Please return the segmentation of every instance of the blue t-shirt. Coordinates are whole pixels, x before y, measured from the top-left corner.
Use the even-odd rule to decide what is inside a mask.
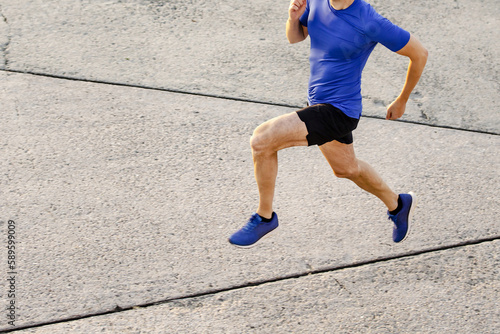
[[[361,83],[361,74],[368,58],[378,41],[392,51],[398,51],[408,43],[410,34],[377,13],[371,5],[362,0],[355,0],[347,9],[337,10],[332,7],[329,0],[307,0],[305,13],[300,17],[300,22],[303,26],[307,27],[311,42],[310,59],[310,74],[308,94],[309,104],[329,103],[343,111],[348,116],[354,118],[360,118],[362,110]]]

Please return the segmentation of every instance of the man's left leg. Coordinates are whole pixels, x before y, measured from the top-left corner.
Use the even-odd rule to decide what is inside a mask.
[[[389,217],[395,224],[395,228],[393,234],[393,241],[399,242],[405,239],[408,234],[411,216],[416,203],[414,194],[400,194],[399,196],[392,190],[369,164],[356,158],[354,151],[353,144],[344,144],[337,141],[332,141],[319,147],[337,177],[346,178],[351,180],[364,190],[376,196],[384,202],[388,209]]]
[[[389,187],[372,167],[367,163],[356,158],[353,146],[353,144],[344,144],[337,141],[332,141],[319,147],[321,151],[327,160],[336,176],[342,178],[347,178],[356,183],[362,189],[371,193],[381,199],[390,211],[396,210],[398,203],[398,195],[393,191]]]

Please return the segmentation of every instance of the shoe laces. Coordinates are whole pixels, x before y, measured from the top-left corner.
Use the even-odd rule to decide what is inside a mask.
[[[253,214],[247,223],[243,228],[244,231],[251,231],[253,230],[260,224],[261,220],[259,219],[257,214]]]

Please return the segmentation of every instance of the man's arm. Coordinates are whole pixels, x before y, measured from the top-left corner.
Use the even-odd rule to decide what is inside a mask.
[[[305,11],[306,7],[306,0],[291,0],[289,8],[289,17],[286,24],[286,35],[289,42],[293,44],[304,40],[307,38],[308,34],[307,28],[302,25],[299,20],[302,15]]]
[[[396,52],[399,54],[410,58],[405,84],[402,91],[398,97],[387,109],[386,119],[390,119],[394,120],[399,118],[404,114],[407,102],[413,89],[417,84],[419,80],[427,61],[428,53],[427,49],[420,43],[417,38],[412,35],[411,34],[409,42],[400,50]]]

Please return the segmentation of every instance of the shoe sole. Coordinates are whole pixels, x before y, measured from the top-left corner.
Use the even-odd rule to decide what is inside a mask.
[[[412,224],[412,218],[414,210],[417,205],[417,198],[415,194],[416,193],[411,192],[407,193],[412,197],[412,203],[409,211],[408,218],[408,229],[406,234],[404,238],[400,241],[397,243],[400,243],[406,240],[410,233]]]
[[[276,230],[279,226],[275,226],[277,227],[267,233],[254,243],[250,245],[238,245],[230,242],[230,244],[238,248],[244,249],[248,249],[253,247],[260,243],[264,238],[268,237],[271,233],[272,232]]]

